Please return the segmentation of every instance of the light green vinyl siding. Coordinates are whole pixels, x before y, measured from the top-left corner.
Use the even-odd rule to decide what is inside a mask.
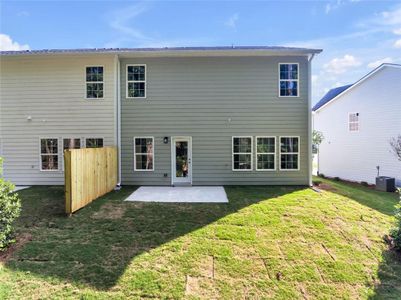
[[[171,136],[192,136],[192,172],[194,185],[232,184],[308,184],[308,63],[306,57],[231,57],[197,58],[138,58],[121,60],[122,144],[122,183],[144,185],[171,185]],[[249,172],[232,171],[232,136],[277,136],[276,171],[256,171],[256,159],[254,150],[253,157],[253,171]],[[278,62],[300,63],[300,97],[278,98]],[[154,136],[155,168],[153,172],[133,171],[133,136]],[[300,136],[300,171],[279,171],[279,136]],[[147,84],[146,99],[126,99],[126,64],[146,64]],[[169,136],[169,144],[162,144],[165,136]],[[164,173],[169,174],[166,179]]]

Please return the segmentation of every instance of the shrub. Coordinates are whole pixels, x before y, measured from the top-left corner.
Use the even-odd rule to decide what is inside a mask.
[[[333,177],[334,181],[338,181],[342,180],[338,177],[334,177],[334,179]]]
[[[14,239],[13,221],[20,215],[21,206],[18,194],[12,192],[15,188],[13,184],[9,182],[4,180],[4,178],[0,177],[0,250],[4,250],[7,246],[16,241]],[[0,176],[2,173],[2,160],[0,157]]]
[[[322,178],[325,178],[325,175],[323,173],[319,173],[318,176]]]
[[[321,184],[322,182],[322,180],[316,179],[312,181],[313,185],[317,186]]]
[[[360,183],[362,186],[369,187],[369,184],[367,182],[363,181]]]
[[[400,201],[396,207],[395,217],[396,219],[396,223],[395,228],[391,230],[390,236],[392,237],[394,249],[398,250],[396,251],[401,251],[401,188],[398,188],[398,192],[400,196]]]

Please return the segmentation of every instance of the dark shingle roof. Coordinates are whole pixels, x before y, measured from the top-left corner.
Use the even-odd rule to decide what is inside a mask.
[[[292,47],[270,46],[216,46],[214,47],[174,47],[152,48],[103,48],[81,49],[53,49],[33,50],[11,51],[0,51],[0,55],[10,55],[43,54],[47,54],[88,53],[124,53],[147,52],[160,52],[203,51],[242,51],[246,50],[265,51],[294,52],[311,53],[319,53],[323,50],[319,49],[313,49]]]
[[[318,103],[316,104],[315,105],[312,110],[315,111],[329,102],[337,96],[352,86],[354,84],[350,84],[334,88],[328,91]]]

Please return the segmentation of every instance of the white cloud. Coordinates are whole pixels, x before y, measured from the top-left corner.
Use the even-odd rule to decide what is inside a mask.
[[[343,56],[345,57],[339,58],[335,58],[323,65],[324,70],[329,73],[337,74],[341,74],[347,71],[348,69],[362,65],[361,64],[361,62],[353,56],[348,54],[347,54]]]
[[[29,50],[30,48],[28,44],[26,44],[22,45],[17,42],[13,41],[9,35],[4,34],[0,34],[0,51],[12,51],[25,50]]]
[[[380,15],[382,18],[382,23],[386,25],[397,25],[401,24],[401,6],[399,7],[397,7],[393,10],[389,11],[385,11],[380,14]]]
[[[394,46],[393,44],[394,48],[398,48],[396,49],[401,48],[401,39],[400,39],[396,41],[395,40]]]
[[[30,16],[30,13],[27,11],[21,11],[17,13],[17,16],[20,17],[26,17]]]
[[[379,66],[384,63],[392,63],[393,61],[394,60],[390,57],[385,57],[387,58],[380,59],[376,61],[374,61],[368,64],[367,66],[370,68],[375,68]]]
[[[236,13],[234,14],[224,23],[225,25],[226,26],[230,28],[235,29],[237,25],[237,23],[239,19],[239,15],[240,14]]]
[[[395,29],[394,28],[393,33],[397,35],[401,35],[401,28],[397,29]]]

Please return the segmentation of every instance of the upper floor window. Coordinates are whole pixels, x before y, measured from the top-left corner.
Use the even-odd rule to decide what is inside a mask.
[[[59,170],[59,159],[58,142],[58,138],[43,138],[41,139],[40,140],[40,155],[41,171],[55,171]]]
[[[85,144],[86,148],[102,148],[103,146],[103,138],[86,138],[86,140]]]
[[[279,63],[279,93],[280,97],[297,97],[299,94],[299,64],[295,63],[290,64],[288,63]]]
[[[244,137],[235,137],[235,135],[232,139],[232,167],[233,171],[248,171],[252,170],[252,154],[253,152],[252,137],[248,136]]]
[[[127,98],[146,98],[146,65],[127,65]]]
[[[103,98],[103,67],[101,66],[88,66],[90,67],[86,67],[86,98],[90,99],[95,98]]]
[[[354,132],[359,131],[359,113],[349,113],[349,118],[348,123],[349,131]]]

